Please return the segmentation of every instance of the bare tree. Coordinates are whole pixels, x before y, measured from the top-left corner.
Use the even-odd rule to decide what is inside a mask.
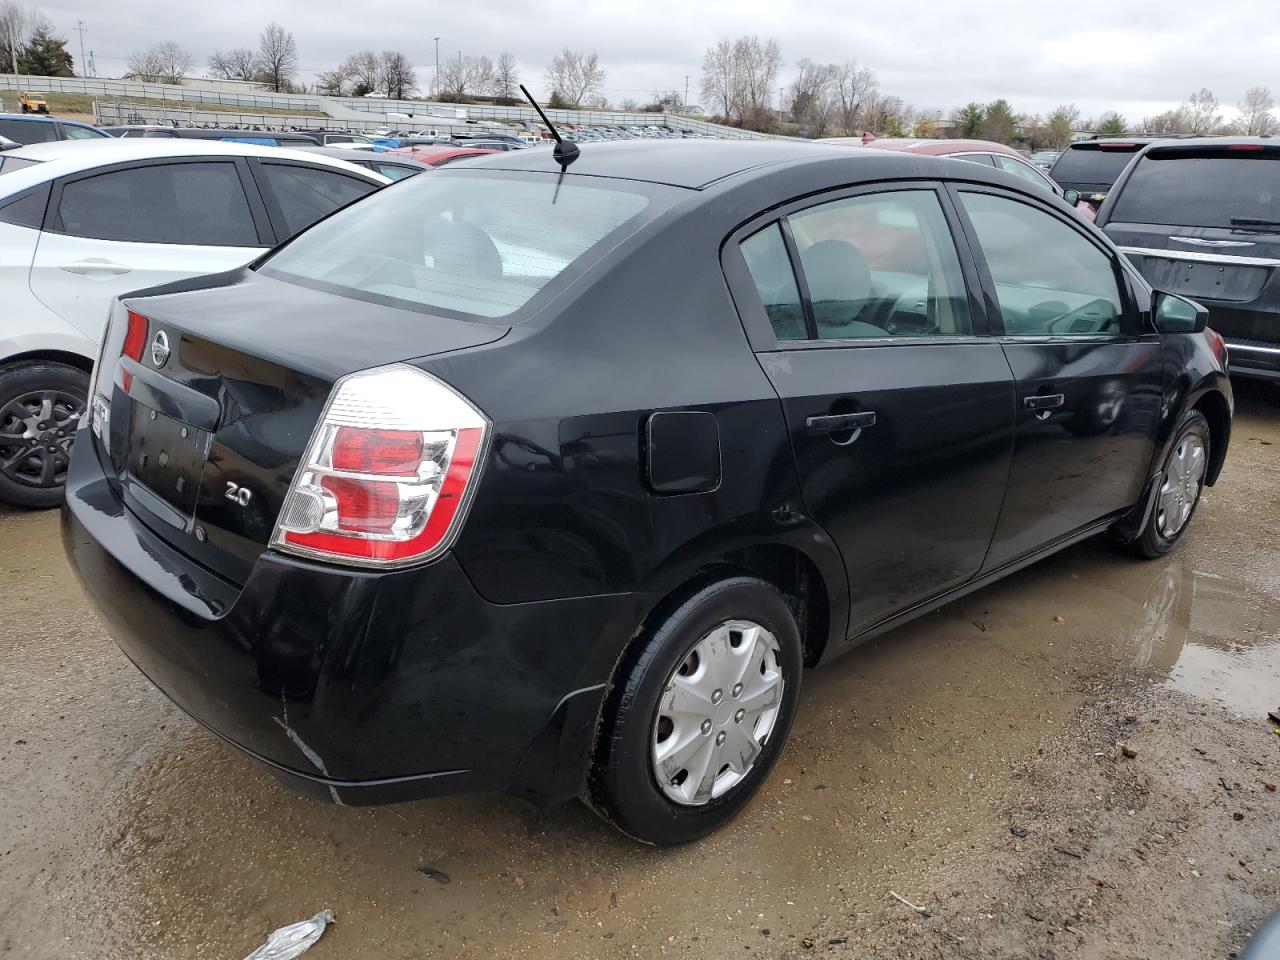
[[[790,111],[793,121],[801,125],[805,134],[816,138],[824,135],[838,111],[837,100],[833,92],[840,67],[835,64],[819,65],[806,58],[798,63],[799,71],[790,88]]]
[[[878,94],[878,79],[870,69],[858,67],[854,61],[849,61],[837,68],[833,81],[833,91],[836,104],[836,122],[844,136],[854,136],[870,125],[865,122],[867,104]]]
[[[209,58],[208,65],[211,73],[223,79],[242,81],[251,81],[255,79],[257,68],[257,57],[250,48],[237,48],[227,51],[215,51]]]
[[[0,5],[0,59],[16,76],[19,72],[18,61],[32,34],[36,17],[33,11],[15,0],[5,0]]]
[[[354,92],[358,97],[382,89],[381,59],[372,50],[365,50],[349,56],[339,68],[354,84]]]
[[[1241,113],[1240,125],[1244,134],[1251,136],[1263,136],[1275,134],[1280,127],[1274,112],[1275,103],[1268,88],[1257,86],[1249,89],[1238,106]]]
[[[457,58],[447,60],[440,63],[439,82],[439,95],[449,97],[459,102],[464,102],[467,97],[476,93],[476,82],[479,71],[476,57],[463,57],[460,53]]]
[[[297,46],[292,33],[273,21],[262,32],[260,36],[258,55],[258,75],[274,92],[281,92],[288,88],[297,68]]]
[[[352,78],[350,73],[346,70],[344,64],[332,70],[321,72],[317,77],[315,83],[316,93],[326,96],[342,97],[348,95]]]
[[[566,48],[551,61],[546,70],[546,79],[552,91],[557,93],[568,102],[579,105],[599,100],[603,92],[603,84],[608,73],[600,67],[598,55],[594,52],[588,54]]]
[[[1070,145],[1074,133],[1080,121],[1080,113],[1074,104],[1058,106],[1048,118],[1047,127],[1045,131],[1045,141],[1050,149],[1061,151],[1066,149]]]
[[[416,86],[416,80],[413,67],[409,59],[404,53],[396,51],[383,51],[380,68],[382,82],[381,89],[391,99],[405,99],[412,94]]]
[[[128,74],[133,78],[146,82],[179,83],[194,64],[194,58],[174,41],[164,41],[144,51],[136,51],[130,54],[127,59]]]
[[[496,98],[511,99],[516,97],[519,84],[518,72],[514,56],[509,52],[504,51],[498,57],[494,67],[492,93]]]
[[[732,121],[755,127],[772,125],[770,105],[781,63],[780,49],[775,39],[760,40],[758,36],[744,36],[735,40],[723,39],[704,53],[702,90],[704,99],[713,104],[718,114]]]
[[[480,97],[490,97],[494,95],[495,77],[495,68],[492,60],[487,56],[480,56],[473,59],[472,78],[473,95]]]
[[[1207,135],[1216,131],[1222,122],[1218,99],[1206,88],[1202,88],[1189,98],[1182,108],[1185,112],[1187,132],[1196,135]]]

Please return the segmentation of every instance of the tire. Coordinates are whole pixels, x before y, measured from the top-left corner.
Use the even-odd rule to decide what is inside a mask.
[[[621,831],[642,842],[665,846],[693,841],[719,828],[739,813],[767,777],[786,741],[798,702],[802,667],[802,649],[796,621],[782,596],[772,585],[751,576],[724,579],[698,590],[640,639],[635,651],[620,668],[604,708],[584,800],[596,812]],[[671,748],[665,783],[660,782],[658,752],[669,741]],[[707,693],[714,687],[722,693],[718,700],[697,699],[689,690]],[[672,710],[677,695],[696,712]],[[682,777],[677,769],[689,757]]]
[[[66,471],[78,421],[85,408],[89,377],[84,371],[61,363],[39,361],[19,363],[0,369],[0,502],[27,508],[50,508],[59,505],[63,499]]]
[[[1191,410],[1184,415],[1162,465],[1162,487],[1154,502],[1141,534],[1131,546],[1141,556],[1152,559],[1165,555],[1175,546],[1188,527],[1200,500],[1205,473],[1211,452],[1211,434],[1207,418],[1198,410]],[[1185,455],[1199,446],[1198,459],[1192,464]],[[1166,498],[1165,491],[1172,495]]]

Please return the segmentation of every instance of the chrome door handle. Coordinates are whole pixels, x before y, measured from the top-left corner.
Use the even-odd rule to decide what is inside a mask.
[[[76,261],[60,264],[59,268],[65,272],[83,276],[91,277],[95,275],[118,276],[131,272],[132,268],[128,266],[103,259],[91,258],[80,261]]]
[[[1065,402],[1065,394],[1039,394],[1024,397],[1024,406],[1029,409],[1037,411],[1047,410],[1063,406]]]
[[[874,411],[861,411],[852,413],[807,417],[806,422],[806,430],[812,434],[821,435],[860,429],[872,426],[876,423],[876,415]]]

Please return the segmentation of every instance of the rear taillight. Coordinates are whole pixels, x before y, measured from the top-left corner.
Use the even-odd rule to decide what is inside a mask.
[[[109,441],[110,403],[117,358],[127,357],[140,362],[145,348],[149,326],[147,318],[114,302],[107,316],[96,362],[91,375],[88,412],[92,429],[105,446]],[[126,391],[131,388],[132,376],[128,371],[122,371],[122,383]],[[119,312],[125,312],[124,325],[113,322]]]
[[[415,368],[398,364],[346,376],[336,385],[287,496],[271,543],[280,550],[328,560],[371,566],[393,566],[425,561],[447,549],[461,526],[491,429],[485,416],[451,387]]]
[[[1211,349],[1216,357],[1225,369],[1228,364],[1228,348],[1225,340],[1217,331],[1210,327],[1206,327],[1204,332]]]

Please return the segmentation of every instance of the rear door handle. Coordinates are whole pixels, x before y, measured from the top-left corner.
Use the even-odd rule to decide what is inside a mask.
[[[131,272],[132,268],[128,266],[103,259],[91,258],[87,260],[67,262],[59,265],[60,269],[66,272],[82,276],[104,278],[121,275]]]
[[[1065,394],[1038,394],[1024,397],[1024,405],[1027,409],[1038,411],[1061,407],[1065,404]]]
[[[876,413],[872,411],[862,411],[851,413],[807,417],[806,427],[809,434],[823,435],[846,431],[855,430],[872,426],[876,423]]]

